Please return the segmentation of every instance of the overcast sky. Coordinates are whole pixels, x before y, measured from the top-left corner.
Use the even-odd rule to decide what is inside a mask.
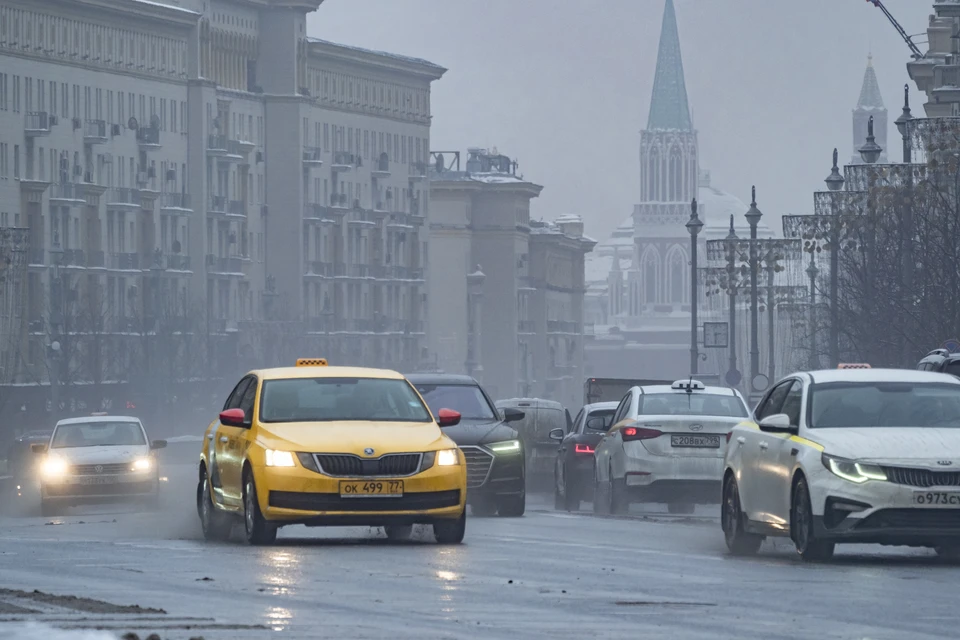
[[[628,216],[639,196],[638,137],[647,120],[664,0],[327,0],[309,20],[310,35],[339,42],[426,58],[450,70],[433,87],[432,148],[464,151],[469,146],[493,147],[518,160],[524,177],[546,187],[533,206],[533,217],[551,219],[570,212],[583,215],[590,233],[603,237]],[[852,155],[851,111],[857,101],[870,50],[890,117],[890,141],[899,140],[892,123],[900,113],[909,49],[880,10],[863,0],[675,0],[689,97],[700,142],[702,168],[712,171],[713,184],[749,202],[750,185],[757,184],[759,208],[768,216],[811,212],[813,190],[823,188],[833,147],[838,146],[842,163]],[[886,5],[907,31],[923,43],[932,0],[885,0]],[[914,115],[922,114],[922,99],[914,94]],[[890,161],[900,161],[899,144],[893,144]]]

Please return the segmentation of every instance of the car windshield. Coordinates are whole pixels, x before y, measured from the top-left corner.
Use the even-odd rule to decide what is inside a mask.
[[[410,422],[428,422],[434,419],[406,379],[348,378],[291,378],[264,381],[260,403],[260,420],[264,422],[314,422],[345,421]]]
[[[898,427],[935,427],[960,428],[960,385],[933,383],[880,382],[874,383],[844,383],[813,384],[810,393],[810,414],[809,423],[811,428]]]
[[[107,446],[135,446],[147,444],[140,423],[127,421],[119,422],[103,422],[74,423],[60,425],[56,428],[52,440],[51,448],[65,448]]]
[[[434,416],[441,409],[445,408],[454,410],[460,413],[463,419],[492,420],[496,418],[496,414],[478,386],[470,385],[442,384],[417,384],[417,389],[424,398]]]
[[[607,409],[595,410],[589,413],[584,422],[585,430],[606,431],[610,428],[615,410],[616,409]]]
[[[746,408],[741,400],[737,396],[695,392],[691,393],[678,392],[672,393],[645,394],[640,397],[639,410],[639,415],[673,415],[696,416],[732,417],[740,418],[748,416]]]

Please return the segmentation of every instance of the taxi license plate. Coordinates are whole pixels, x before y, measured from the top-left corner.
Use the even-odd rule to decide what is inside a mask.
[[[960,492],[949,492],[930,491],[926,492],[915,492],[913,502],[917,505],[936,508],[960,508]]]
[[[403,497],[404,485],[403,481],[397,480],[378,480],[376,481],[340,481],[339,486],[341,498],[385,497]]]
[[[79,484],[86,485],[103,485],[114,484],[118,482],[118,478],[114,476],[94,476],[90,477],[81,477],[79,480]]]
[[[720,448],[721,439],[719,435],[671,435],[671,446],[678,448]]]

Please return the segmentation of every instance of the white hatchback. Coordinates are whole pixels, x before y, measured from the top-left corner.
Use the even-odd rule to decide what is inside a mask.
[[[696,380],[681,380],[669,385],[633,387],[620,402],[610,428],[596,447],[594,509],[598,513],[625,513],[631,502],[650,502],[667,503],[670,513],[691,513],[697,504],[719,503],[723,463],[728,434],[735,425],[749,418],[749,412],[741,394],[731,388],[706,386]]]
[[[96,415],[90,417],[66,419],[58,422],[48,444],[35,444],[31,447],[35,453],[46,453],[40,467],[41,511],[43,515],[53,515],[58,507],[83,503],[131,499],[157,500],[159,486],[158,468],[155,451],[166,446],[166,441],[156,440],[151,443],[141,422],[136,417]]]
[[[871,543],[933,547],[944,557],[960,559],[960,379],[948,374],[907,370],[843,369],[797,373],[782,380],[767,393],[756,408],[756,423],[744,423],[733,430],[725,461],[721,521],[727,545],[734,554],[756,553],[764,536],[789,536],[804,560],[825,560],[831,558],[836,543]]]

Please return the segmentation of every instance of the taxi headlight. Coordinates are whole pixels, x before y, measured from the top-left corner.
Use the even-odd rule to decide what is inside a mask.
[[[265,456],[266,466],[271,467],[295,467],[294,457],[292,453],[288,451],[281,451],[266,449],[265,452]]]
[[[521,444],[519,440],[510,440],[493,443],[486,446],[496,454],[508,454],[519,453],[521,448]]]
[[[884,470],[880,467],[876,465],[864,464],[849,460],[828,455],[824,453],[822,456],[822,464],[836,476],[857,484],[861,484],[870,480],[887,481],[887,476]]]
[[[439,466],[452,466],[459,465],[459,460],[458,449],[447,449],[445,450],[440,450],[436,452],[436,464]]]
[[[143,457],[135,460],[132,465],[132,470],[139,472],[145,472],[151,470],[153,464],[151,459],[147,457]]]
[[[69,468],[67,460],[59,456],[47,456],[44,460],[41,466],[41,472],[44,477],[52,479],[61,477],[66,474]]]

